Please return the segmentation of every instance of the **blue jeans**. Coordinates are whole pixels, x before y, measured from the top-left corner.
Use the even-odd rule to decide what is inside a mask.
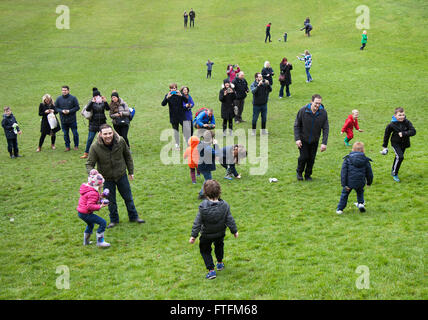
[[[348,198],[349,195],[352,190],[351,188],[348,192],[343,186],[343,188],[337,210],[344,210],[347,204]],[[355,190],[357,194],[357,201],[359,204],[363,204],[364,202],[364,188],[362,187],[355,189]]]
[[[256,129],[258,118],[260,113],[261,113],[262,129],[265,129],[266,127],[267,115],[267,104],[263,104],[265,105],[253,105],[253,114],[252,125],[252,129]]]
[[[281,85],[279,95],[279,97],[283,97],[284,93],[284,85]],[[289,89],[289,85],[285,85],[286,89],[286,95],[289,97],[291,95]]]
[[[95,136],[97,132],[90,131],[89,130],[88,135],[86,146],[85,152],[88,153],[89,153],[89,150]]]
[[[86,233],[92,234],[94,226],[94,224],[98,224],[99,228],[97,229],[97,233],[103,233],[105,230],[106,226],[106,222],[104,219],[93,213],[89,214],[83,214],[79,212],[78,213],[78,217],[84,221],[87,225],[85,232]]]
[[[70,143],[69,130],[70,128],[73,134],[74,146],[77,147],[78,147],[79,143],[79,137],[77,129],[77,122],[73,122],[75,123],[61,123],[63,134],[64,132],[64,139],[66,148],[70,148]]]
[[[116,195],[116,187],[124,200],[128,213],[129,220],[133,220],[138,218],[138,214],[136,208],[134,204],[133,198],[130,186],[127,175],[125,174],[117,181],[105,181],[104,185],[104,189],[108,188],[110,192],[108,199],[110,204],[108,206],[110,214],[109,214],[111,222],[115,223],[119,223],[119,216],[117,208]]]
[[[311,69],[309,68],[305,68],[307,77],[307,81],[312,81],[312,78],[309,71]]]
[[[208,180],[212,180],[212,175],[211,171],[201,171],[199,172],[203,175],[204,179],[204,184],[203,184],[201,189],[199,193],[202,196],[204,194],[204,190],[203,189],[206,181]]]

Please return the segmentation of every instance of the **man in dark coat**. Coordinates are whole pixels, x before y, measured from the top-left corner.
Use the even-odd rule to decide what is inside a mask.
[[[323,98],[318,94],[312,95],[312,102],[300,109],[295,120],[294,127],[294,133],[296,144],[300,152],[300,157],[298,158],[297,175],[297,180],[303,180],[302,174],[305,170],[305,180],[312,180],[311,175],[317,151],[321,130],[323,131],[323,137],[320,151],[322,152],[326,150],[329,130],[329,126],[327,113],[323,105],[321,103]]]
[[[166,106],[167,103],[169,107],[170,124],[171,123],[173,130],[174,128],[175,148],[180,151],[180,148],[179,125],[181,124],[183,131],[183,120],[185,120],[185,108],[183,107],[183,103],[186,104],[189,100],[184,96],[183,96],[179,90],[177,90],[177,83],[172,83],[169,87],[170,91],[166,94],[161,104],[162,106]]]
[[[265,43],[266,43],[268,38],[269,38],[269,42],[273,42],[271,40],[270,27],[271,29],[271,22],[269,22],[266,26],[266,32]]]
[[[243,71],[240,71],[237,76],[233,81],[232,84],[234,85],[234,89],[236,93],[236,98],[234,102],[235,106],[235,123],[246,122],[242,119],[242,115],[246,96],[249,91],[248,84],[245,78],[243,77],[245,76]]]
[[[251,91],[253,95],[253,108],[252,131],[252,135],[256,135],[256,128],[259,115],[261,113],[262,122],[261,125],[262,130],[262,134],[268,134],[266,129],[267,115],[267,105],[269,94],[272,90],[272,88],[268,80],[264,80],[261,73],[255,73],[255,81],[251,85]]]
[[[194,28],[194,23],[195,17],[196,15],[194,10],[193,9],[192,7],[189,13],[190,23],[190,27],[192,27],[192,24]]]
[[[69,130],[71,130],[73,134],[74,144],[74,149],[78,151],[79,141],[79,137],[78,133],[77,126],[76,112],[80,109],[79,104],[77,98],[73,96],[69,93],[70,91],[68,86],[62,86],[62,95],[57,98],[55,104],[55,110],[60,114],[61,124],[62,129],[64,134],[64,138],[66,150],[64,151],[70,151],[70,143]]]

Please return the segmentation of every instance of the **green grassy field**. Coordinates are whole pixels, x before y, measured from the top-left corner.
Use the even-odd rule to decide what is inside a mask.
[[[366,51],[359,51],[361,31],[355,27],[357,1],[167,1],[66,1],[70,11],[70,30],[56,29],[56,3],[45,1],[1,1],[0,66],[4,72],[0,82],[1,106],[10,104],[23,132],[18,144],[24,158],[10,160],[3,137],[0,155],[0,299],[427,299],[427,150],[423,141],[427,135],[426,82],[428,78],[426,32],[428,9],[426,1],[370,1],[370,26]],[[257,166],[248,162],[237,168],[243,177],[240,181],[223,180],[224,170],[219,164],[213,175],[222,185],[224,199],[230,204],[241,236],[235,240],[228,230],[225,242],[225,269],[212,281],[204,280],[205,270],[198,246],[189,244],[190,231],[198,206],[197,194],[203,180],[192,186],[186,164],[168,165],[161,164],[160,152],[167,142],[160,140],[161,132],[170,128],[167,108],[160,105],[170,82],[188,86],[196,105],[213,107],[220,123],[220,104],[218,94],[228,63],[239,63],[249,83],[267,59],[279,75],[279,63],[284,55],[293,63],[291,99],[278,99],[279,86],[276,75],[268,109],[269,148],[267,172],[263,175],[249,175],[250,169]],[[114,88],[137,111],[129,136],[136,170],[135,179],[131,184],[136,206],[146,223],[142,225],[129,224],[122,200],[118,198],[121,222],[116,228],[106,231],[106,239],[113,246],[107,250],[81,246],[84,224],[76,215],[79,185],[86,180],[85,160],[79,159],[86,142],[88,123],[78,114],[80,150],[64,153],[62,131],[57,134],[57,151],[50,150],[48,137],[41,153],[35,152],[40,134],[39,104],[44,93],[59,96],[62,84],[67,84],[82,106],[91,98],[93,85],[106,97]],[[367,212],[362,214],[353,206],[356,196],[352,194],[344,214],[339,217],[335,212],[341,191],[340,170],[342,159],[350,150],[344,146],[340,130],[348,114],[355,108],[359,109],[362,133],[355,132],[356,140],[365,142],[367,155],[373,159],[374,183],[365,193]],[[314,92],[321,94],[329,116],[330,132],[327,152],[317,154],[312,183],[297,183],[295,176],[298,154],[293,135],[293,125],[298,109],[307,103]],[[401,183],[395,183],[390,176],[393,155],[380,156],[384,129],[397,106],[403,106],[417,131],[400,172]],[[312,83],[306,85],[304,65],[295,57],[306,49],[313,54]],[[358,289],[356,268],[363,265],[370,269],[370,289]],[[57,289],[58,266],[68,266],[70,289]],[[183,30],[182,12],[192,6],[196,12],[195,28]],[[299,30],[306,16],[310,16],[314,29],[309,39]],[[265,24],[272,22],[272,43],[264,44]],[[205,79],[207,58],[214,61],[213,79]],[[251,120],[251,95],[246,101],[243,118]],[[246,130],[251,129],[251,122],[234,126]],[[277,41],[288,31],[288,42]],[[272,185],[267,181],[274,176],[280,181]],[[99,213],[108,221],[108,209]]]

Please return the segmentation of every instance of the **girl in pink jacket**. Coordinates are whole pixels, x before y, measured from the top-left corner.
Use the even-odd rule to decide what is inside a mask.
[[[106,220],[93,213],[94,211],[98,211],[109,204],[105,203],[101,203],[100,191],[104,183],[104,177],[96,171],[98,170],[92,169],[89,174],[88,178],[88,182],[81,185],[79,190],[80,196],[77,209],[79,218],[83,220],[87,225],[84,234],[84,240],[83,245],[87,245],[91,243],[89,240],[95,224],[99,225],[96,235],[97,235],[97,246],[101,248],[106,248],[110,246],[110,244],[104,241],[104,233],[106,226]]]

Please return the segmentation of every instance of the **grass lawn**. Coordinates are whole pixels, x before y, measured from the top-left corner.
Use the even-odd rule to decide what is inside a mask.
[[[369,1],[370,25],[366,50],[359,51],[362,30],[356,28],[358,1],[191,1],[66,1],[70,11],[70,29],[56,29],[56,4],[51,1],[0,1],[1,18],[0,51],[3,76],[0,80],[1,106],[10,105],[24,133],[18,139],[22,158],[10,160],[4,137],[0,154],[0,299],[427,299],[427,192],[428,152],[423,141],[427,135],[427,30],[424,26],[428,13],[427,1]],[[167,107],[162,107],[161,102],[171,82],[188,86],[197,107],[213,107],[217,122],[221,124],[218,94],[229,63],[238,63],[250,85],[255,72],[260,72],[267,59],[276,73],[268,107],[268,154],[267,170],[261,176],[249,172],[260,165],[249,160],[238,167],[242,180],[224,180],[224,170],[219,164],[212,176],[222,184],[222,198],[230,204],[240,235],[236,240],[228,230],[225,240],[225,269],[212,281],[204,280],[205,270],[197,242],[191,246],[188,241],[199,203],[197,195],[203,180],[192,186],[187,163],[164,165],[159,156],[168,141],[161,141],[161,133],[170,127]],[[107,250],[81,246],[85,226],[76,213],[79,185],[87,180],[85,161],[81,159],[88,132],[88,122],[78,115],[80,150],[64,153],[63,133],[57,133],[57,150],[51,150],[48,136],[41,153],[35,152],[40,134],[39,104],[45,92],[57,97],[66,83],[83,107],[92,96],[92,87],[96,86],[107,98],[114,88],[136,111],[129,135],[135,166],[135,180],[131,184],[136,206],[146,223],[142,225],[129,224],[123,202],[118,198],[121,223],[104,234],[112,246]],[[360,111],[359,123],[364,133],[355,132],[355,141],[364,141],[367,155],[373,159],[374,183],[365,193],[367,212],[361,214],[353,204],[357,196],[352,192],[347,208],[340,217],[335,212],[341,191],[340,174],[342,159],[350,150],[344,146],[340,130],[347,116],[355,108]],[[317,155],[312,183],[298,182],[295,175],[298,154],[293,135],[293,125],[298,109],[308,103],[313,93],[320,93],[329,116],[330,130],[327,151]],[[380,155],[384,130],[397,106],[403,106],[417,131],[406,154],[400,173],[401,184],[394,182],[390,176],[393,154]],[[284,55],[293,63],[291,98],[278,99],[279,64]],[[305,83],[304,63],[295,58],[306,49],[313,55],[312,83]],[[370,289],[357,289],[359,265],[369,267]],[[246,100],[243,117],[247,122],[234,126],[245,133],[251,128],[251,94]],[[192,6],[196,12],[195,28],[184,30],[182,14]],[[57,289],[60,265],[69,269],[69,289]],[[300,30],[307,15],[314,28],[309,39]],[[272,43],[264,43],[265,25],[272,21]],[[212,79],[205,79],[207,58],[214,62]],[[103,209],[99,214],[108,221],[108,209]],[[288,42],[277,41],[288,32]],[[278,183],[269,183],[269,177],[277,177]],[[259,156],[260,139],[257,135],[257,152]]]

